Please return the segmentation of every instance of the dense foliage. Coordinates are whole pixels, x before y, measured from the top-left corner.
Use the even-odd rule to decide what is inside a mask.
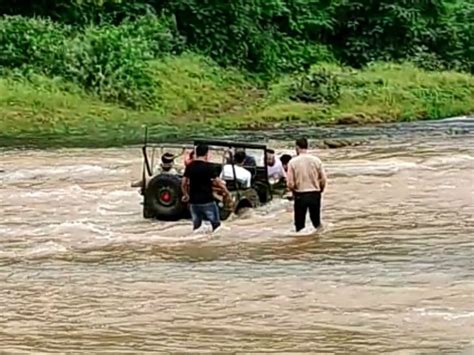
[[[47,19],[12,17],[5,17],[0,23],[0,66],[4,68],[20,70],[25,74],[32,73],[39,73],[51,76],[60,76],[89,90],[96,93],[105,100],[121,102],[129,106],[153,106],[153,92],[155,84],[149,61],[157,57],[172,53],[180,47],[179,37],[173,31],[173,25],[166,19],[148,15],[134,21],[124,20],[120,26],[105,24],[101,26],[89,26],[79,32],[70,26],[58,24]]]
[[[295,100],[326,103],[334,102],[339,96],[337,83],[323,70],[317,73],[307,71],[315,63],[337,63],[359,68],[376,61],[411,62],[431,70],[452,69],[474,72],[474,2],[467,0],[258,0],[251,1],[233,0],[134,0],[40,0],[0,0],[0,69],[9,75],[20,72],[22,76],[40,74],[49,77],[59,77],[97,95],[105,101],[116,102],[134,108],[156,108],[162,100],[157,92],[160,83],[157,79],[157,64],[167,57],[191,51],[211,58],[221,65],[237,67],[256,74],[263,78],[274,78],[287,72],[296,72],[293,88]]]
[[[77,26],[104,25],[119,25],[126,19],[135,20],[148,13],[163,14],[174,18],[180,35],[185,38],[188,48],[201,51],[225,64],[244,66],[254,71],[275,71],[309,65],[321,56],[328,57],[326,46],[341,60],[350,65],[359,66],[371,61],[416,58],[431,58],[431,62],[448,66],[458,66],[473,70],[474,54],[474,2],[467,0],[377,0],[261,0],[251,1],[231,0],[227,1],[217,0],[141,0],[131,1],[109,0],[15,1],[1,0],[0,9],[2,14],[47,17],[59,22]]]

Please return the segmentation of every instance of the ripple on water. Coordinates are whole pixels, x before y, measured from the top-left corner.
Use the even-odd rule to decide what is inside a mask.
[[[208,226],[193,234],[188,220],[174,223],[153,222],[141,218],[140,194],[128,184],[141,176],[140,150],[133,149],[2,152],[0,186],[0,352],[11,353],[71,352],[76,353],[197,352],[364,353],[456,353],[472,346],[474,327],[474,188],[474,151],[471,122],[459,122],[384,128],[381,135],[365,146],[318,151],[326,165],[330,179],[324,202],[325,229],[316,236],[312,234],[296,237],[291,231],[291,201],[278,200],[243,217],[227,220],[220,231],[210,234]],[[272,145],[286,153],[291,143],[274,141]],[[463,134],[445,134],[456,125],[462,125]],[[358,135],[375,134],[368,129],[350,128]]]

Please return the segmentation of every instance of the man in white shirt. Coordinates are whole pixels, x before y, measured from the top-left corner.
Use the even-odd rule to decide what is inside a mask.
[[[249,188],[251,187],[251,183],[252,175],[249,171],[242,167],[246,158],[246,153],[242,151],[239,151],[234,154],[234,161],[235,165],[229,164],[225,164],[219,177],[223,180],[234,180],[234,171],[235,169],[236,180],[241,183],[244,187]]]
[[[286,179],[286,173],[284,169],[283,165],[279,158],[278,159],[275,155],[275,151],[271,149],[268,149],[266,153],[267,161],[267,163],[268,177],[277,181],[279,181],[283,179]]]

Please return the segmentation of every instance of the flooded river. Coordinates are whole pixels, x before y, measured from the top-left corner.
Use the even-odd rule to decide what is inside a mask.
[[[141,177],[141,156],[138,148],[100,150],[0,151],[0,267],[0,353],[168,353],[344,353],[443,354],[472,353],[474,336],[474,120],[367,128],[335,129],[314,134],[363,136],[369,143],[358,147],[316,150],[328,168],[329,186],[324,198],[323,217],[326,227],[319,237],[293,237],[290,233],[292,218],[290,201],[275,201],[243,218],[231,219],[217,235],[192,234],[190,222],[165,223],[142,220],[140,195],[129,183]],[[278,151],[291,150],[291,142],[273,141]]]

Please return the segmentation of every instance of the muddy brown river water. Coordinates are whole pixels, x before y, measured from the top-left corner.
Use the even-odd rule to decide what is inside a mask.
[[[474,353],[474,119],[433,123],[342,130],[333,134],[363,134],[369,141],[365,146],[315,151],[326,164],[330,182],[324,198],[323,216],[326,227],[319,237],[294,237],[290,232],[292,219],[290,202],[278,200],[243,217],[231,219],[213,236],[206,233],[192,234],[190,222],[167,223],[142,220],[140,196],[129,182],[140,177],[141,156],[138,148],[98,150],[7,150],[0,152],[0,249],[0,353],[72,353],[76,354],[189,353],[244,353],[445,354]],[[290,148],[291,142],[271,141],[278,148]]]

